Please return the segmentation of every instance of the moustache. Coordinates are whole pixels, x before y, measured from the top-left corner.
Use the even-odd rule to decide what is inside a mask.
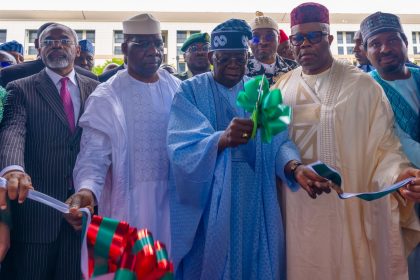
[[[305,51],[307,52],[300,52],[298,56],[300,58],[303,56],[308,55],[312,55],[314,56],[318,55],[314,52],[309,52]]]

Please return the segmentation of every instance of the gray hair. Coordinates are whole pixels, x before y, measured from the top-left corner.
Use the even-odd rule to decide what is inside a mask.
[[[71,28],[65,25],[57,23],[54,23],[50,25],[43,30],[39,37],[39,39],[40,43],[43,39],[46,33],[50,30],[58,27],[61,28],[69,30],[72,34],[74,38],[75,43],[77,46],[78,38],[76,32]]]

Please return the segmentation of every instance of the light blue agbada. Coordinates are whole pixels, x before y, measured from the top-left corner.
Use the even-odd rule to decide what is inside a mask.
[[[262,143],[259,135],[247,144],[218,153],[218,142],[221,135],[234,117],[250,117],[241,108],[236,107],[236,97],[239,91],[243,89],[244,79],[231,89],[215,82],[211,73],[205,73],[183,82],[173,100],[168,129],[168,149],[171,165],[170,204],[171,217],[172,255],[177,279],[285,279],[285,245],[281,213],[277,198],[276,183],[276,175],[286,182],[295,190],[297,185],[285,178],[284,167],[291,159],[299,159],[299,153],[294,144],[289,140],[287,130],[274,137],[271,144]]]

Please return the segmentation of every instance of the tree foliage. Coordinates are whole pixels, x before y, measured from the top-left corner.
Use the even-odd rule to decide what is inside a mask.
[[[113,58],[110,60],[106,60],[104,64],[95,66],[93,67],[92,72],[96,75],[101,75],[103,73],[103,69],[109,64],[111,63],[115,63],[119,65],[122,65],[124,62],[122,58]]]

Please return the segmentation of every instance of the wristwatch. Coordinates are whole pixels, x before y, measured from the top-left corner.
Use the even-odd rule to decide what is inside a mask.
[[[292,162],[292,166],[290,168],[290,173],[293,177],[294,179],[295,175],[295,172],[297,168],[301,165],[304,165],[300,162],[295,160],[295,161]]]

